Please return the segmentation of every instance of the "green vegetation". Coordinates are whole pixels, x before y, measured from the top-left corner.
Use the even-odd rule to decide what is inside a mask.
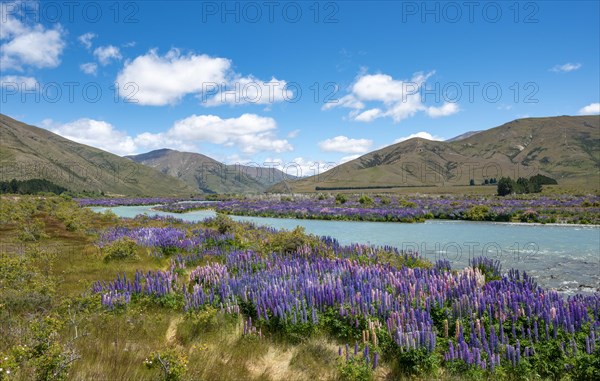
[[[66,188],[57,185],[45,179],[33,179],[20,181],[13,178],[11,181],[0,181],[0,194],[10,193],[11,194],[31,195],[41,193],[52,193],[56,195],[59,195],[64,192],[68,192]]]
[[[540,193],[542,190],[542,184],[557,184],[556,180],[546,176],[540,175],[530,177],[529,179],[521,177],[515,181],[508,177],[504,177],[499,180],[497,187],[497,192],[498,196],[504,196],[512,194],[517,194]]]
[[[559,327],[556,339],[544,340],[520,338],[522,347],[535,348],[535,354],[523,359],[515,368],[503,357],[494,374],[461,361],[447,361],[444,357],[452,340],[461,335],[473,337],[471,314],[452,315],[453,309],[461,308],[456,299],[428,305],[437,342],[432,350],[400,348],[378,318],[346,318],[336,307],[317,311],[318,320],[295,324],[270,314],[268,321],[257,316],[255,304],[240,300],[240,313],[226,313],[219,302],[184,312],[180,288],[168,295],[131,294],[131,301],[111,309],[103,307],[102,295],[91,291],[97,281],[112,282],[117,274],[132,280],[137,272],[173,270],[180,279],[188,280],[194,266],[214,265],[214,269],[235,265],[226,262],[225,252],[230,249],[257,252],[256,270],[270,266],[266,258],[275,251],[287,259],[318,253],[319,258],[338,258],[332,248],[299,228],[291,231],[275,231],[237,222],[224,215],[199,223],[187,223],[174,219],[156,219],[152,218],[120,219],[111,214],[95,214],[65,197],[20,197],[3,197],[0,204],[0,366],[0,380],[148,379],[153,380],[386,380],[407,379],[476,380],[490,378],[502,380],[531,379],[597,379],[600,372],[600,349],[586,351],[586,338],[598,316],[590,314],[590,322],[573,334]],[[131,229],[150,227],[180,229],[190,233],[208,229],[202,234],[216,233],[226,235],[225,241],[207,237],[199,250],[211,253],[202,257],[178,251],[158,254],[130,238],[117,239],[99,249],[97,245],[106,228]],[[408,267],[406,274],[420,273],[433,266],[427,260],[384,249],[359,249],[338,260],[359,271],[362,265],[373,265],[370,271]],[[473,262],[472,267],[485,276],[485,282],[500,282],[499,270],[495,262]],[[486,219],[491,212],[483,206],[473,206],[468,212],[475,219]],[[523,315],[515,320],[515,331],[533,329],[528,316]],[[377,196],[364,201],[399,203],[410,207],[410,202]],[[506,320],[503,327],[495,320],[492,325],[510,335],[512,321]],[[488,312],[483,311],[480,320],[485,329],[490,328]],[[421,297],[413,299],[415,311],[424,311]],[[22,239],[26,224],[33,239]],[[401,292],[421,294],[427,289],[413,290],[409,288]],[[401,291],[390,288],[383,291],[393,294]],[[447,277],[458,274],[446,268]],[[290,266],[284,271],[303,272]],[[175,261],[181,253],[183,262]],[[538,335],[545,335],[541,325]],[[194,264],[188,268],[180,263]]]

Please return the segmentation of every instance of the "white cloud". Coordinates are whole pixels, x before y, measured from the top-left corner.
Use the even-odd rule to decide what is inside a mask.
[[[215,106],[225,104],[235,105],[246,104],[270,104],[287,100],[295,100],[295,95],[291,90],[287,88],[287,82],[274,77],[267,81],[263,81],[252,76],[247,77],[240,77],[230,80],[225,84],[217,84],[207,85],[207,90],[201,97],[202,103],[208,106]]]
[[[4,70],[12,69],[22,71],[25,65],[37,68],[52,68],[60,65],[60,57],[65,46],[63,38],[64,33],[62,28],[59,24],[52,29],[47,29],[41,24],[29,24],[18,19],[12,9],[9,9],[9,3],[1,3],[0,8],[1,19],[0,26],[0,39],[2,43],[0,46],[0,67]],[[24,15],[19,16],[24,19]]]
[[[172,49],[164,56],[159,56],[155,50],[151,50],[147,54],[139,56],[130,62],[126,62],[124,67],[117,77],[116,81],[124,93],[129,93],[125,87],[128,83],[135,83],[139,90],[135,95],[138,105],[161,105],[174,104],[180,101],[185,95],[202,92],[204,83],[224,83],[231,64],[229,60],[221,58],[215,58],[205,55],[181,55],[178,50]]]
[[[565,63],[567,64],[559,65],[555,65],[552,69],[551,67],[550,71],[555,72],[569,72],[577,70],[582,67],[582,64],[578,63]]]
[[[165,132],[155,133],[143,132],[135,136],[129,136],[126,132],[118,130],[109,123],[105,121],[83,118],[64,124],[56,123],[51,120],[45,120],[41,126],[62,136],[80,143],[93,146],[120,155],[133,154],[161,148],[170,148],[185,151],[195,151],[199,143],[206,142],[236,148],[245,154],[254,154],[260,152],[275,152],[279,153],[293,150],[293,146],[286,139],[279,139],[275,134],[277,127],[274,119],[253,114],[244,114],[239,117],[225,119],[212,115],[193,115],[189,117],[175,122],[171,128]]]
[[[443,106],[437,107],[427,107],[426,112],[430,117],[435,118],[452,115],[453,114],[457,113],[459,110],[458,105],[455,103],[450,103],[446,102]]]
[[[269,80],[261,80],[251,75],[243,76],[233,71],[231,61],[223,58],[192,54],[182,55],[178,49],[172,49],[161,57],[154,48],[144,55],[138,56],[132,61],[127,61],[117,77],[116,81],[124,93],[129,93],[124,86],[129,83],[136,83],[138,90],[134,97],[138,104],[159,106],[178,103],[185,95],[194,94],[199,98],[202,105],[207,106],[250,104],[268,105],[272,103],[295,100],[296,94],[288,86],[286,81],[273,77]]]
[[[354,120],[365,122],[369,122],[375,119],[379,118],[383,116],[383,112],[378,108],[373,108],[375,109],[370,109],[358,114],[354,118]]]
[[[101,65],[105,66],[109,64],[114,60],[121,60],[122,58],[119,48],[112,45],[107,45],[109,46],[104,46],[96,48],[93,53],[98,60]]]
[[[365,107],[364,104],[357,99],[351,94],[348,94],[339,99],[333,99],[330,101],[325,103],[322,109],[327,110],[336,107],[340,107],[351,108],[357,110],[363,109]]]
[[[367,152],[373,144],[373,140],[363,139],[352,139],[345,136],[336,136],[336,137],[319,142],[318,145],[321,150],[327,152],[334,152],[347,153],[358,154]]]
[[[352,120],[364,122],[370,122],[378,118],[389,117],[396,123],[422,112],[433,118],[452,115],[459,111],[459,104],[447,102],[438,107],[424,105],[421,98],[421,89],[427,80],[434,72],[427,73],[415,73],[410,80],[398,80],[386,74],[360,74],[350,88],[350,92],[335,103],[328,103],[321,109],[325,110],[337,107],[351,108],[348,117]],[[374,102],[379,103],[381,107],[374,107],[363,111],[367,102]]]
[[[600,103],[592,103],[580,109],[579,112],[580,115],[595,115],[600,114]]]
[[[435,135],[430,134],[429,132],[422,131],[420,132],[414,133],[409,135],[405,137],[397,138],[399,139],[394,140],[393,144],[400,143],[400,142],[414,138],[421,138],[433,141],[441,141],[445,140],[445,138]]]
[[[237,118],[223,119],[214,115],[193,115],[177,122],[166,134],[170,137],[182,140],[204,141],[227,146],[235,146],[245,153],[254,153],[264,151],[278,152],[293,151],[292,145],[286,139],[279,139],[275,136],[276,124],[274,119],[253,114],[244,114]]]
[[[0,87],[6,89],[10,88],[14,90],[33,90],[39,88],[39,84],[36,78],[28,76],[19,76],[9,75],[0,77]]]
[[[89,50],[92,46],[92,41],[97,35],[93,33],[89,32],[78,37],[78,41],[87,49]]]
[[[290,131],[287,135],[288,138],[293,138],[297,137],[301,130],[300,129],[297,129]]]
[[[86,118],[82,118],[66,124],[59,124],[55,123],[51,120],[46,120],[42,122],[42,127],[73,141],[95,147],[120,155],[131,154],[136,152],[137,146],[135,141],[132,137],[128,136],[126,132],[117,130],[108,122]]]
[[[80,65],[80,70],[85,73],[87,74],[94,75],[94,77],[97,73],[97,67],[98,67],[96,63],[85,63]]]

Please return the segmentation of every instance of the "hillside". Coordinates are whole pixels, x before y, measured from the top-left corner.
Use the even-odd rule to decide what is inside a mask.
[[[173,179],[153,169],[116,155],[88,146],[71,141],[44,129],[25,124],[0,113],[0,180],[8,181],[12,179],[23,180],[39,178],[48,180],[73,191],[101,191],[112,194],[133,196],[142,195],[188,195],[197,191],[182,182]]]
[[[521,119],[456,140],[444,142],[415,138],[401,142],[367,154],[337,167],[320,175],[278,184],[269,190],[276,192],[308,192],[320,189],[347,187],[357,188],[366,187],[403,187],[432,186],[441,187],[466,186],[472,178],[478,184],[487,178],[514,177],[527,177],[540,173],[554,178],[561,184],[593,190],[600,189],[600,116],[561,116],[559,117],[531,118]]]
[[[450,139],[444,140],[447,142],[453,142],[465,139],[474,135],[482,131],[469,131],[467,132],[462,134],[454,137]]]
[[[207,156],[197,153],[183,152],[167,149],[161,149],[142,154],[129,156],[127,157],[138,163],[146,165],[168,175],[181,180],[190,186],[207,193],[254,193],[261,192],[284,179],[284,173],[277,169],[254,166],[234,165],[226,165]]]

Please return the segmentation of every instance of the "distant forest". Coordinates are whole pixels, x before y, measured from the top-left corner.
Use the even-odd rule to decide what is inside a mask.
[[[8,181],[0,181],[0,194],[16,194],[29,195],[41,193],[53,193],[58,195],[68,191],[68,189],[53,183],[50,181],[43,179],[18,180],[14,179]]]

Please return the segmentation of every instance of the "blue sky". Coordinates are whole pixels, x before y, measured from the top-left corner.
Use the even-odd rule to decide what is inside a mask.
[[[160,2],[2,2],[1,54],[2,112],[30,124],[41,126],[69,138],[122,155],[145,152],[162,147],[199,152],[226,162],[296,162],[307,172],[313,162],[338,163],[414,135],[447,139],[468,131],[490,128],[520,117],[589,114],[598,113],[600,98],[600,11],[598,2],[472,2],[409,2],[405,1],[271,2]]]

